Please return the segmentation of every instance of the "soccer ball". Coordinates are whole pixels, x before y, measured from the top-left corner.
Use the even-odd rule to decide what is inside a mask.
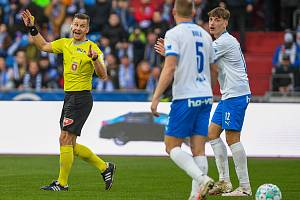
[[[255,197],[256,200],[282,200],[282,195],[280,190],[276,185],[272,184],[263,184],[257,189]]]

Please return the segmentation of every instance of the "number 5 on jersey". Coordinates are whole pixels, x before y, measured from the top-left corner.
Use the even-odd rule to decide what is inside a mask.
[[[203,43],[201,42],[196,42],[196,53],[197,65],[197,69],[199,74],[203,71],[204,61],[204,56],[202,51]]]

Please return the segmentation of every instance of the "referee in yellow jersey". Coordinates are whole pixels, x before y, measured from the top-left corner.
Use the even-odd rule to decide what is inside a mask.
[[[82,128],[90,113],[93,103],[91,92],[92,86],[92,77],[94,70],[99,77],[103,79],[107,79],[106,65],[105,67],[103,54],[95,43],[86,39],[86,35],[89,31],[89,25],[90,19],[88,15],[84,14],[75,14],[71,27],[73,38],[62,38],[49,43],[39,33],[34,24],[34,18],[27,9],[22,14],[23,21],[33,39],[35,45],[41,50],[47,52],[59,54],[63,53],[64,73],[64,84],[65,98],[60,120],[61,133],[59,138],[60,144],[60,170],[58,178],[49,185],[41,187],[42,190],[59,191],[66,191],[69,189],[68,184],[68,179],[75,155],[98,168],[102,176],[105,183],[105,189],[108,190],[112,187],[116,167],[113,163],[105,162],[91,151],[90,149],[83,145],[76,143],[77,136],[80,136]]]

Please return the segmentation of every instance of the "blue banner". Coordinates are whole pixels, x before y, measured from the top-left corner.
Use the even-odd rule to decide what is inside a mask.
[[[38,92],[28,91],[1,91],[0,94],[0,100],[5,101],[11,100],[20,101],[63,101],[64,97],[64,91],[60,90],[57,90],[53,91],[42,91]],[[108,92],[104,92],[92,91],[93,97],[95,101],[136,101],[140,102],[149,101],[151,96],[152,95],[148,92],[144,91],[124,91]]]

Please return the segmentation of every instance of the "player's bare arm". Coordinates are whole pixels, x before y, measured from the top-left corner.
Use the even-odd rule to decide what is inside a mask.
[[[89,48],[88,55],[92,60],[94,62],[94,66],[96,74],[102,79],[107,79],[107,73],[106,66],[101,63],[98,58],[99,57],[98,53],[94,50],[92,48],[90,44]]]
[[[41,34],[40,34],[35,26],[34,21],[34,17],[27,8],[26,10],[22,12],[22,18],[25,25],[31,31],[29,31],[34,43],[38,48],[39,49],[46,52],[52,52],[52,47],[50,43],[45,40]]]
[[[159,114],[157,111],[157,107],[161,96],[166,89],[171,83],[173,79],[174,74],[176,67],[177,61],[177,57],[175,56],[167,56],[165,60],[165,63],[160,76],[158,84],[156,88],[152,99],[151,110],[154,116],[159,116]]]

